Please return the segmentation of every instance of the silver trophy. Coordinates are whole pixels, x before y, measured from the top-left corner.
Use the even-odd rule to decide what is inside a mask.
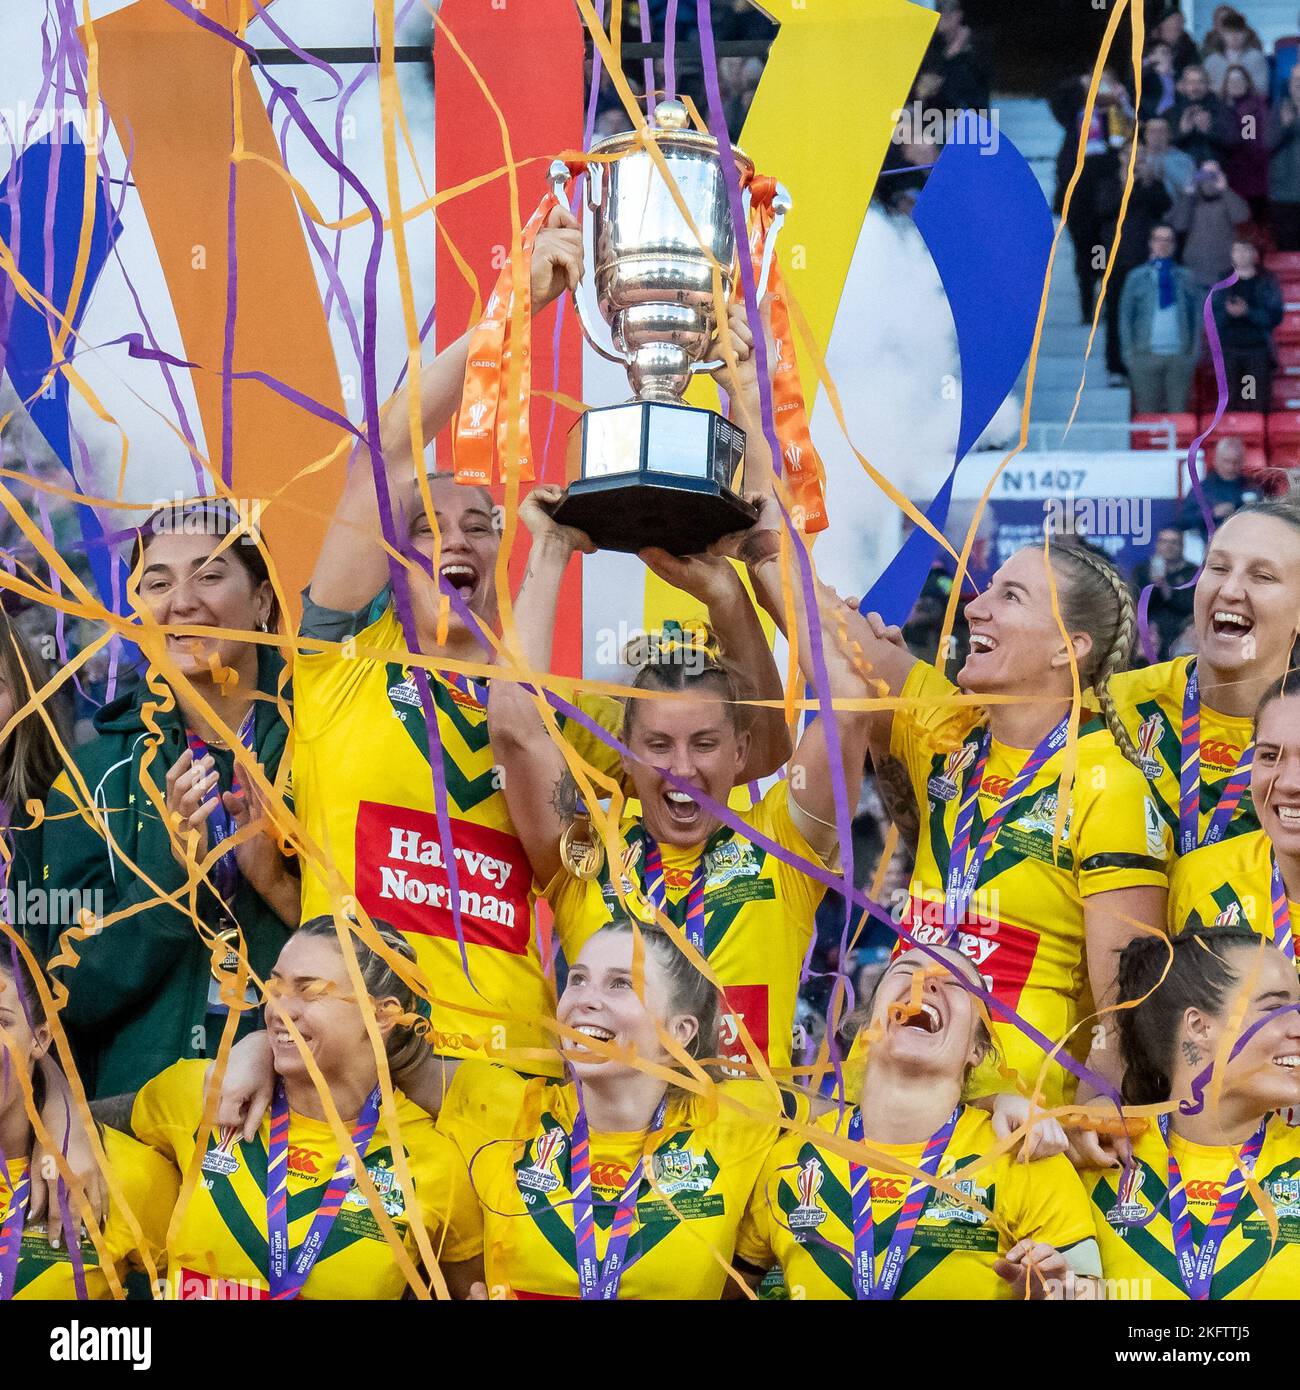
[[[758,513],[739,495],[745,432],[716,412],[682,403],[692,376],[716,370],[722,362],[704,359],[717,324],[719,298],[725,303],[737,275],[736,242],[717,141],[691,129],[684,104],[671,100],[659,103],[649,131],[618,134],[596,143],[591,154],[616,157],[609,163],[593,163],[587,175],[587,206],[592,215],[596,298],[616,350],[612,352],[594,335],[576,295],[575,305],[584,336],[599,355],[625,366],[634,397],[628,403],[586,411],[569,436],[567,490],[553,511],[558,521],[586,532],[600,548],[633,552],[652,545],[679,555],[700,553],[722,535],[752,526]],[[759,297],[765,292],[777,231],[789,207],[788,196],[780,189],[760,271]],[[690,225],[646,145],[655,143],[697,230]],[[549,170],[552,186],[561,197],[571,173],[559,160]],[[734,149],[743,186],[754,172],[750,159]]]

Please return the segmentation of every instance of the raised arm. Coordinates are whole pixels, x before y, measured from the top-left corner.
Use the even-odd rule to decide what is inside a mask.
[[[561,868],[559,840],[574,816],[576,788],[562,754],[547,731],[531,695],[516,681],[499,674],[491,681],[488,705],[488,729],[494,760],[500,769],[510,817],[527,853],[535,880],[544,887]],[[513,607],[522,659],[530,670],[541,673],[549,671],[560,584],[569,559],[576,549],[590,554],[594,547],[584,533],[557,525],[547,511],[563,490],[552,485],[536,488],[520,506],[520,515],[533,537],[524,579]]]
[[[370,453],[365,444],[358,444],[350,459],[344,489],[327,532],[310,584],[311,599],[322,607],[350,612],[367,605],[389,580],[388,560],[383,547],[379,508]],[[417,391],[422,436],[426,445],[451,421],[459,406],[465,378],[470,337],[467,333],[423,368],[416,383],[402,388],[381,410],[380,433],[387,483],[394,497],[405,497],[424,463],[413,456],[410,416],[411,391]],[[532,265],[531,292],[534,317],[568,287],[575,287],[582,273],[582,237],[578,222],[563,208],[557,208],[537,237]]]

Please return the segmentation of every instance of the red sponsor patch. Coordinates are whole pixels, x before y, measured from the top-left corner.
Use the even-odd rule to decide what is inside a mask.
[[[321,1154],[316,1150],[290,1144],[288,1148],[287,1166],[289,1171],[310,1176],[319,1175]]]
[[[450,891],[435,814],[363,801],[359,806],[355,838],[357,899],[369,914],[389,922],[400,932],[455,939]],[[450,832],[457,872],[462,926],[466,942],[521,955],[527,952],[530,935],[530,867],[519,839],[503,832],[452,818]]]
[[[1200,746],[1201,760],[1204,765],[1230,772],[1235,769],[1241,757],[1242,749],[1233,743],[1217,740],[1203,740]]]
[[[902,1200],[906,1195],[909,1183],[908,1179],[894,1176],[880,1177],[872,1176],[870,1180],[870,1192],[873,1200]]]
[[[719,1033],[719,1055],[725,1059],[743,1063],[751,1060],[739,1026],[741,1020],[754,1043],[766,1059],[769,1053],[768,987],[764,985],[728,985],[725,990],[724,1012],[720,1020]]]
[[[631,1175],[631,1170],[627,1165],[616,1162],[592,1162],[590,1180],[593,1188],[604,1193],[621,1194],[626,1187]]]
[[[215,1278],[187,1268],[182,1268],[179,1274],[176,1297],[181,1301],[270,1301],[269,1289],[246,1281]]]
[[[990,993],[1001,1002],[1018,1009],[1020,996],[1032,968],[1040,940],[1039,934],[1029,929],[999,921],[970,918],[959,930],[957,947],[975,963]],[[944,933],[942,902],[930,902],[912,895],[908,915],[904,923],[918,942],[930,945],[942,943]],[[897,955],[904,945],[901,941],[894,951]]]

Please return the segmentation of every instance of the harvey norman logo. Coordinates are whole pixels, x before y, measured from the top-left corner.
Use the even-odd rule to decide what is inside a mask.
[[[387,920],[399,931],[455,938],[455,926],[447,864],[435,814],[363,801],[359,809],[356,833],[356,894],[367,912]],[[522,954],[528,949],[531,878],[522,847],[514,835],[451,817],[449,838],[456,867],[458,905],[466,941]]]

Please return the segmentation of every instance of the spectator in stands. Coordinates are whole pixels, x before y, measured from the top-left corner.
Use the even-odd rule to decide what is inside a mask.
[[[1268,204],[1270,156],[1267,141],[1269,106],[1262,93],[1267,87],[1257,87],[1243,65],[1232,65],[1227,72],[1223,86],[1223,96],[1226,118],[1224,128],[1226,154],[1224,168],[1230,188],[1243,198],[1249,206],[1252,218],[1259,227],[1264,225]]]
[[[1141,123],[1140,128],[1146,165],[1161,179],[1171,201],[1192,182],[1196,167],[1190,156],[1172,144],[1172,130],[1169,120],[1162,116],[1152,116]]]
[[[1181,261],[1196,281],[1206,290],[1228,273],[1237,226],[1249,220],[1250,211],[1243,199],[1229,188],[1221,166],[1216,159],[1207,159],[1201,163],[1191,185],[1176,198],[1169,222],[1183,238]]]
[[[1152,588],[1147,615],[1157,639],[1158,660],[1169,660],[1170,650],[1193,616],[1194,600],[1193,582],[1198,568],[1186,560],[1184,553],[1184,533],[1177,525],[1160,529],[1151,558],[1136,566],[1133,575],[1133,586],[1139,598],[1148,585]]]
[[[1186,31],[1184,18],[1179,7],[1175,5],[1153,31],[1156,38],[1170,47],[1175,74],[1181,76],[1188,67],[1199,62],[1200,55],[1196,43]]]
[[[1216,527],[1256,495],[1245,476],[1245,445],[1240,437],[1230,436],[1219,440],[1211,463],[1207,463],[1204,470],[1201,489],[1205,503]],[[1194,488],[1184,500],[1177,522],[1180,531],[1198,531],[1204,539],[1208,534],[1200,500]]]
[[[1267,92],[1269,77],[1268,63],[1258,40],[1240,13],[1231,11],[1223,15],[1218,25],[1205,40],[1203,66],[1212,89],[1221,96],[1226,96],[1226,78],[1231,67],[1240,66],[1245,70],[1255,90],[1261,93]]]
[[[1288,252],[1300,250],[1300,69],[1294,69],[1289,79],[1287,91],[1272,113],[1268,131],[1268,147],[1270,155],[1270,197],[1272,234],[1278,250]]]
[[[1116,78],[1107,71],[1100,82],[1087,135],[1083,167],[1072,197],[1067,222],[1073,245],[1082,323],[1092,323],[1096,288],[1109,246],[1108,227],[1113,235],[1113,222],[1118,210],[1119,165],[1116,153],[1132,135],[1134,124],[1127,93]],[[1054,115],[1066,128],[1066,137],[1058,156],[1058,210],[1063,200],[1063,188],[1073,174],[1091,74],[1085,74],[1057,93],[1050,103]]]
[[[940,0],[939,17],[933,39],[921,64],[922,99],[947,110],[973,109],[986,111],[991,103],[988,66],[966,23],[959,0]],[[938,81],[923,81],[929,77]]]
[[[1176,75],[1174,69],[1172,52],[1168,44],[1159,41],[1149,44],[1143,63],[1143,93],[1138,115],[1144,123],[1152,117],[1167,115],[1178,100]]]
[[[1283,302],[1280,287],[1274,276],[1259,269],[1259,251],[1252,242],[1238,239],[1231,248],[1232,265],[1237,275],[1236,283],[1215,295],[1214,313],[1225,360],[1231,410],[1267,411],[1270,407],[1272,374],[1275,361],[1273,332],[1283,318]]]
[[[1135,412],[1184,412],[1200,343],[1200,312],[1204,297],[1189,272],[1174,262],[1175,234],[1167,223],[1152,228],[1149,242],[1150,260],[1127,273],[1119,306],[1119,333],[1122,359],[1129,375]]]
[[[1209,159],[1219,160],[1223,155],[1225,143],[1225,112],[1222,104],[1211,90],[1204,69],[1197,64],[1183,71],[1178,83],[1180,98],[1169,114],[1175,130],[1175,143],[1189,154],[1198,165]]]
[[[1132,270],[1144,264],[1148,257],[1152,230],[1164,220],[1171,206],[1171,197],[1162,180],[1158,168],[1148,159],[1146,150],[1139,147],[1134,165],[1134,180],[1106,295],[1106,353],[1107,369],[1113,379],[1111,385],[1123,385],[1127,372],[1122,351],[1119,327],[1121,301],[1125,280]],[[1129,146],[1119,155],[1117,181],[1122,179],[1129,162]]]

